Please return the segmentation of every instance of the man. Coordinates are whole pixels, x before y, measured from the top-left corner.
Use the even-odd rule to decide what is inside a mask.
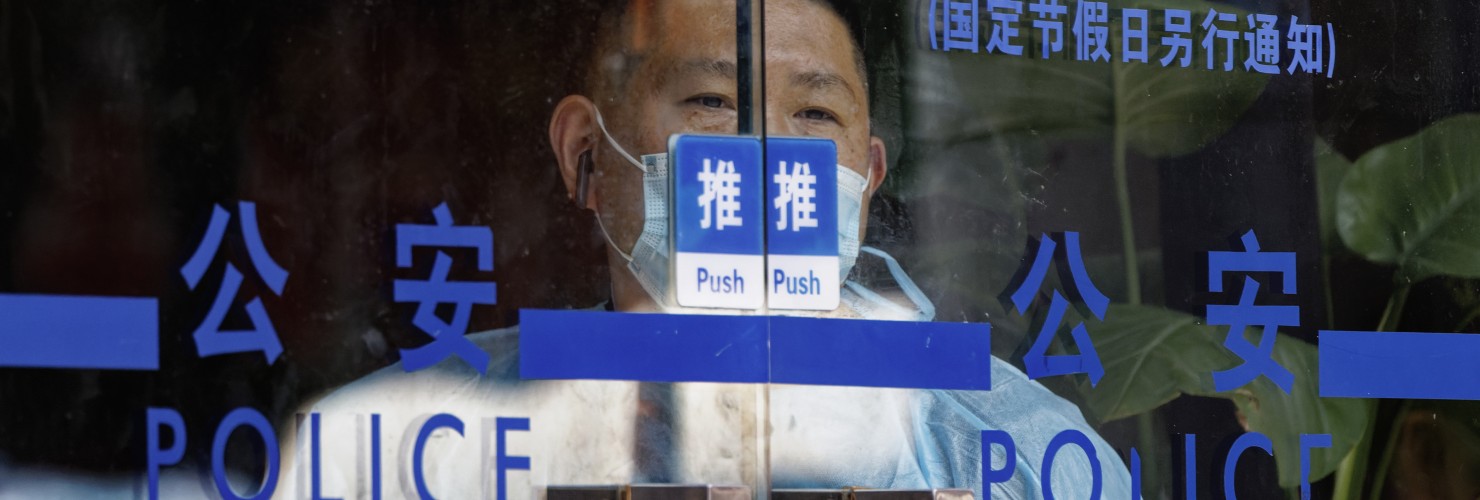
[[[1049,440],[1061,430],[1078,430],[1089,436],[1104,471],[1103,494],[1110,498],[1128,498],[1128,479],[1120,459],[1084,422],[1075,407],[994,358],[992,392],[917,391],[858,388],[774,386],[767,414],[756,416],[758,387],[711,384],[679,384],[667,398],[645,398],[637,384],[599,381],[519,381],[517,365],[517,327],[471,336],[494,359],[485,377],[455,359],[410,375],[394,365],[332,393],[303,414],[319,414],[322,457],[313,461],[312,417],[305,418],[287,452],[300,466],[284,466],[281,493],[366,496],[373,486],[367,448],[373,446],[370,415],[379,414],[383,490],[411,496],[424,492],[444,497],[491,496],[492,489],[507,488],[515,499],[544,485],[622,483],[653,479],[650,452],[669,467],[658,479],[671,482],[748,483],[759,479],[769,458],[773,487],[971,488],[983,496],[980,430],[1006,430],[1016,441],[1014,478],[991,487],[993,498],[1038,498],[1042,493],[1040,464]],[[675,309],[652,273],[662,257],[643,250],[645,194],[642,157],[665,152],[670,135],[685,133],[734,134],[737,128],[734,4],[725,0],[633,1],[604,16],[584,94],[563,98],[552,111],[548,135],[569,197],[593,213],[608,244],[613,310],[658,313]],[[888,174],[886,145],[871,133],[865,68],[859,47],[836,9],[816,0],[772,0],[765,5],[765,116],[768,135],[824,137],[837,144],[840,179],[859,179],[858,239],[865,229],[868,200]],[[1053,466],[1052,490],[1058,497],[1083,498],[1091,489],[1089,457],[1066,449]],[[875,297],[871,303],[856,292],[835,315],[902,320],[929,304]],[[506,445],[531,458],[530,471],[510,473],[504,485],[495,485],[495,446]],[[456,434],[444,427],[424,436],[419,430],[431,414],[454,414],[471,423]],[[495,429],[499,417],[529,417],[530,430],[504,434]],[[1004,448],[993,447],[992,470],[1011,461]],[[419,471],[413,470],[418,441],[427,441]],[[769,456],[757,458],[757,452],[758,440],[769,443]],[[645,449],[659,436],[666,442],[658,450]]]
[[[596,166],[584,207],[595,212],[613,244],[607,248],[612,268],[613,297],[618,311],[653,311],[659,306],[644,292],[621,254],[634,247],[643,223],[641,171],[627,166],[624,156],[666,152],[669,135],[680,133],[735,134],[738,122],[733,2],[635,3],[651,7],[607,18],[586,95],[569,96],[558,104],[551,119],[550,136],[566,187],[573,199],[579,198],[580,156],[589,153]],[[811,4],[767,3],[766,72],[766,132],[771,135],[820,137],[833,140],[838,146],[838,162],[869,181],[865,191],[871,195],[885,179],[887,168],[884,141],[870,135],[867,95],[861,58],[841,20],[826,7]],[[868,196],[863,196],[861,220],[866,219]],[[606,116],[607,138],[597,116]]]

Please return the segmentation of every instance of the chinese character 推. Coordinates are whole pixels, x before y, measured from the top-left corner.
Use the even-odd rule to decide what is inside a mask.
[[[792,162],[793,170],[787,173],[787,162],[780,162],[780,172],[773,177],[779,188],[779,192],[773,203],[780,215],[777,225],[777,230],[786,230],[789,226],[793,232],[804,228],[815,228],[819,224],[815,216],[816,206],[815,202],[817,177],[810,172],[809,163],[799,162]]]
[[[740,191],[741,175],[736,170],[733,161],[716,161],[718,167],[711,171],[712,160],[706,158],[703,162],[703,171],[698,174],[698,179],[703,183],[703,191],[698,200],[698,204],[704,209],[701,224],[702,228],[707,229],[713,226],[719,231],[729,227],[739,227],[743,225],[743,220],[740,214]]]

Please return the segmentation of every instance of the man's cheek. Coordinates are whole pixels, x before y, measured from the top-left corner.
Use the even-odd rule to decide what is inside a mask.
[[[738,118],[733,109],[712,108],[680,102],[669,107],[660,114],[656,128],[656,137],[666,146],[667,138],[674,134],[694,133],[715,134],[734,134],[738,128]]]
[[[698,110],[687,113],[684,126],[687,132],[712,134],[735,134],[738,129],[738,118],[733,110]]]
[[[869,150],[868,151],[869,138],[866,134],[851,130],[842,130],[824,137],[834,140],[838,149],[838,162],[851,169],[860,176],[868,177],[870,165]]]

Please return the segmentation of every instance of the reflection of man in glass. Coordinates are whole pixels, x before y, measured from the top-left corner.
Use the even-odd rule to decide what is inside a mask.
[[[643,230],[642,171],[628,166],[627,157],[666,152],[668,136],[678,133],[734,134],[737,127],[737,90],[733,17],[719,14],[734,10],[730,2],[672,2],[660,4],[634,3],[634,8],[606,17],[586,94],[561,100],[551,119],[550,136],[569,193],[596,212],[602,227],[608,232],[614,306],[620,310],[655,310],[659,305],[641,283],[644,265],[639,238]],[[869,195],[882,183],[887,170],[884,142],[870,135],[867,93],[861,53],[855,49],[847,28],[827,7],[799,1],[767,4],[766,75],[766,131],[769,135],[822,137],[837,143],[841,176],[862,181],[856,197],[862,208],[852,215],[864,223]],[[587,161],[594,165],[586,193],[579,192]],[[628,254],[638,261],[629,267]]]
[[[638,384],[590,381],[524,382],[517,378],[517,327],[471,336],[494,359],[486,377],[454,360],[409,375],[395,365],[332,393],[310,409],[324,419],[322,472],[325,494],[366,492],[364,443],[366,414],[381,414],[381,443],[410,444],[419,423],[435,413],[449,413],[491,428],[496,417],[529,417],[532,427],[519,450],[533,457],[528,485],[623,483],[655,479],[642,463],[651,452],[670,455],[661,481],[720,483],[747,482],[745,441],[767,428],[774,487],[973,488],[982,494],[981,430],[1006,430],[1016,442],[1014,479],[992,487],[993,498],[1037,498],[1045,447],[1059,431],[1076,430],[1088,435],[1104,472],[1103,494],[1114,499],[1130,495],[1122,461],[1081,419],[1078,409],[994,358],[992,392],[919,391],[823,387],[774,387],[767,425],[744,424],[754,387],[685,383],[655,409],[639,395]],[[673,133],[734,134],[738,128],[734,4],[724,0],[658,0],[615,5],[603,17],[583,94],[565,98],[553,109],[548,134],[570,198],[594,212],[608,244],[613,309],[624,311],[674,311],[664,296],[666,242],[644,230],[645,203],[662,202],[662,194],[644,193],[643,162],[658,161]],[[858,224],[853,238],[862,238],[868,200],[887,175],[885,143],[871,134],[864,58],[846,23],[835,7],[818,0],[772,0],[765,5],[765,113],[767,134],[831,138],[838,148],[840,199],[856,191],[857,210],[840,216]],[[485,494],[491,479],[493,430],[468,426],[460,436],[445,432],[422,453],[431,492],[456,497]],[[905,301],[845,290],[844,306],[834,315],[883,319],[928,319],[929,304],[915,294]],[[1069,446],[1060,451],[1053,468],[1053,493],[1066,499],[1088,496],[1090,484],[1087,454]],[[414,493],[408,477],[411,450],[404,445],[386,453],[385,489]],[[301,466],[284,468],[284,487],[297,494],[307,476]],[[993,470],[1010,462],[1003,447],[991,448]],[[645,434],[641,429],[655,420],[669,431]],[[305,446],[295,444],[297,462],[308,464]],[[652,451],[651,435],[669,441]],[[913,287],[902,274],[896,276],[908,293]],[[295,438],[302,444],[308,435],[300,429]]]

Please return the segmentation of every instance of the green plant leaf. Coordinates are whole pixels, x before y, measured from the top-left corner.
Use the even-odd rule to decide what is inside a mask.
[[[1366,433],[1370,414],[1368,410],[1369,400],[1341,398],[1319,398],[1317,350],[1314,346],[1282,334],[1277,340],[1274,359],[1297,376],[1292,392],[1287,394],[1267,378],[1262,377],[1232,392],[1203,394],[1232,399],[1246,419],[1246,427],[1269,437],[1274,445],[1280,487],[1293,488],[1300,484],[1300,458],[1299,439],[1301,434],[1330,434],[1333,441],[1333,447],[1316,449],[1310,452],[1310,481],[1316,481],[1335,471],[1344,457]]]
[[[1114,122],[1110,64],[1094,63],[998,54],[951,54],[947,56],[957,84],[974,118],[960,132],[968,138],[999,137],[1020,134],[1063,136],[1105,132]],[[1036,46],[1037,41],[1026,36],[1021,39],[1024,46]]]
[[[1116,304],[1108,310],[1105,321],[1091,322],[1086,326],[1107,373],[1092,390],[1085,382],[1080,387],[1090,408],[1107,422],[1152,410],[1183,394],[1219,397],[1233,400],[1244,416],[1249,430],[1263,433],[1274,442],[1280,485],[1287,488],[1300,484],[1299,438],[1300,434],[1331,434],[1334,447],[1311,452],[1311,480],[1317,480],[1333,472],[1368,426],[1366,400],[1319,398],[1315,347],[1283,334],[1276,340],[1275,359],[1297,376],[1294,389],[1287,395],[1264,376],[1232,392],[1215,392],[1211,374],[1237,366],[1241,361],[1222,346],[1226,327],[1206,326],[1200,317],[1154,307]]]
[[[1375,148],[1359,158],[1341,184],[1337,199],[1337,228],[1346,246],[1369,260],[1398,265],[1400,278],[1416,281],[1435,275],[1480,277],[1480,186],[1480,115],[1462,115],[1438,122],[1415,135]]]
[[[1235,71],[1222,71],[1222,59],[1215,61],[1213,70],[1206,69],[1205,52],[1197,50],[1189,68],[1163,67],[1159,62],[1170,50],[1157,43],[1150,43],[1148,63],[1127,63],[1116,60],[1114,64],[1118,126],[1122,127],[1131,148],[1149,157],[1171,157],[1195,152],[1226,132],[1263,91],[1268,79],[1268,75],[1244,70],[1241,63],[1245,56],[1240,46],[1234,57]],[[1120,8],[1143,8],[1153,13],[1148,40],[1158,40],[1170,34],[1161,30],[1154,14],[1169,9],[1190,10],[1196,25],[1211,9],[1234,13],[1242,21],[1246,12],[1231,6],[1195,0],[1138,0],[1125,2]],[[1121,45],[1121,22],[1115,22],[1112,37],[1116,47]],[[1203,36],[1199,30],[1193,37]]]
[[[1199,49],[1188,68],[1161,66],[1160,59],[1170,50],[1157,43],[1165,34],[1158,13],[1167,8],[1189,9],[1194,19],[1202,19],[1210,9],[1237,14],[1241,20],[1244,12],[1234,7],[1197,0],[1126,0],[1110,2],[1112,62],[1084,62],[1070,60],[1072,41],[1066,43],[1063,58],[1042,59],[1036,56],[1011,56],[1000,54],[951,54],[950,59],[959,86],[978,117],[965,136],[1019,133],[1077,135],[1122,130],[1129,147],[1143,155],[1159,158],[1191,153],[1227,131],[1262,92],[1268,76],[1242,69],[1243,54],[1236,50],[1234,71],[1221,71],[1221,60],[1209,71]],[[1122,20],[1118,17],[1123,8],[1143,8],[1151,11],[1147,63],[1120,61]],[[1024,26],[1020,42],[1036,55],[1038,31]],[[1201,30],[1186,36],[1197,46]]]
[[[1113,304],[1107,312],[1105,321],[1089,321],[1086,326],[1106,372],[1098,385],[1090,390],[1087,383],[1083,387],[1089,407],[1106,422],[1150,411],[1185,393],[1203,394],[1213,387],[1211,372],[1233,366],[1238,359],[1221,346],[1222,336],[1215,328],[1203,324],[1202,318],[1157,307]]]
[[[1329,146],[1324,140],[1316,139],[1314,147],[1314,156],[1316,171],[1322,246],[1332,250],[1339,242],[1336,226],[1336,201],[1341,183],[1351,168],[1352,163]]]

